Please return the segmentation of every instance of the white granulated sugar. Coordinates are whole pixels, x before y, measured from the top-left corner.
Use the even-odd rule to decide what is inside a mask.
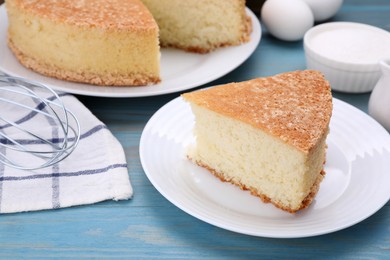
[[[390,33],[374,31],[375,30],[367,30],[359,28],[339,28],[319,33],[311,39],[311,46],[320,54],[329,58],[344,62],[363,63],[369,63],[376,62],[381,59],[390,57]]]

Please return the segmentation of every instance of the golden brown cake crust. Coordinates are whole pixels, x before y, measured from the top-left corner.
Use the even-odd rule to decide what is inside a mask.
[[[284,73],[271,77],[255,79],[238,83],[232,83],[189,93],[183,94],[184,99],[221,114],[241,121],[275,136],[307,153],[311,150],[320,138],[327,133],[332,111],[332,97],[329,84],[320,72],[311,70]]]
[[[43,1],[39,0],[12,0],[13,4],[18,6],[22,10],[53,21],[77,26],[96,27],[103,29],[122,30],[126,30],[130,28],[135,31],[138,28],[144,30],[148,28],[156,29],[157,25],[146,7],[138,0],[106,0],[102,1],[90,0],[47,0]]]
[[[251,194],[258,197],[265,203],[272,203],[276,207],[290,213],[295,213],[299,211],[308,207],[312,202],[319,190],[320,184],[324,178],[326,172],[322,170],[315,181],[310,190],[308,194],[301,203],[300,207],[296,209],[292,209],[285,206],[281,204],[276,201],[274,201],[267,196],[263,194],[258,190],[251,187],[247,187],[247,186],[241,183],[231,180],[225,179],[224,174],[216,171],[217,170],[213,169],[199,161],[195,161],[195,163],[202,167],[206,169],[219,179],[224,182],[228,182],[237,186],[243,190],[249,190]],[[193,159],[189,158],[191,160]]]

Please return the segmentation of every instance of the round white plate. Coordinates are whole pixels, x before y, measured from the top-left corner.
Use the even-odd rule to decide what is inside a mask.
[[[334,98],[334,108],[330,126],[331,130],[327,140],[328,148],[325,170],[326,176],[315,199],[310,207],[295,214],[286,213],[250,194],[229,183],[222,182],[206,170],[191,163],[186,157],[186,148],[195,141],[192,132],[194,120],[190,107],[179,97],[168,103],[155,113],[145,127],[140,140],[140,156],[142,165],[147,176],[156,189],[171,202],[189,214],[213,225],[229,230],[249,235],[282,238],[292,238],[314,236],[332,232],[349,227],[369,217],[382,207],[390,199],[390,171],[390,136],[384,128],[366,114],[352,106]]]
[[[83,95],[109,97],[134,97],[151,96],[177,92],[199,86],[205,84],[223,76],[236,68],[244,62],[254,52],[260,41],[261,35],[261,27],[258,18],[247,8],[247,13],[252,18],[253,29],[250,42],[237,46],[222,48],[207,54],[198,54],[190,53],[179,50],[168,48],[161,48],[161,83],[152,86],[128,87],[99,86],[63,81],[41,75],[25,68],[18,62],[7,46],[6,33],[8,23],[7,16],[4,5],[0,7],[0,69],[13,76],[18,76],[42,83],[56,90]]]

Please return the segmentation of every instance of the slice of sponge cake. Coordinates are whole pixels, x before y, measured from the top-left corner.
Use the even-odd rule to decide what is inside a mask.
[[[312,201],[317,192],[324,175],[323,167],[326,153],[326,142],[332,110],[332,98],[329,84],[318,71],[296,71],[265,78],[260,78],[238,83],[228,84],[184,94],[183,98],[188,101],[195,116],[195,125],[194,132],[196,139],[196,145],[189,152],[188,157],[199,165],[206,168],[222,180],[230,182],[260,197],[263,201],[272,203],[283,210],[293,213],[308,206]]]

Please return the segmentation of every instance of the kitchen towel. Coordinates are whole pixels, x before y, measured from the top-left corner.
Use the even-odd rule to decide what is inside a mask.
[[[54,209],[95,203],[106,200],[119,200],[130,199],[133,194],[128,172],[125,154],[121,145],[104,123],[97,119],[75,96],[65,93],[58,93],[66,108],[75,114],[80,123],[80,140],[74,151],[67,158],[52,166],[35,170],[19,170],[0,162],[0,213],[8,213]],[[1,104],[0,115],[25,124],[32,128],[39,128],[42,133],[51,131],[50,126],[39,121],[37,113],[23,109],[15,109],[13,105]],[[0,131],[6,131],[8,135],[17,129],[0,120]],[[18,158],[26,161],[33,160],[29,154],[25,154]],[[4,97],[4,92],[0,87],[0,97]],[[0,146],[1,153],[6,153],[5,148]],[[42,104],[37,104],[36,108],[41,110]],[[25,145],[30,146],[28,140],[24,140]],[[4,138],[0,136],[0,141],[4,143]]]

